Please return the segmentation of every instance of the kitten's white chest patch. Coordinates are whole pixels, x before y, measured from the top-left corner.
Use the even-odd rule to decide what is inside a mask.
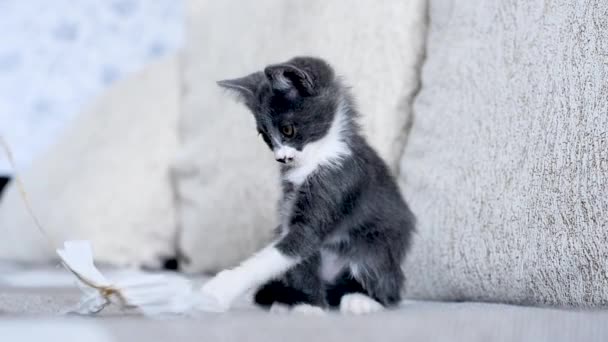
[[[285,179],[297,186],[301,185],[305,180],[321,166],[334,166],[339,165],[342,159],[350,154],[351,152],[344,138],[344,133],[347,129],[346,118],[346,106],[344,102],[341,102],[336,112],[330,128],[324,137],[316,141],[307,144],[301,151],[294,154],[294,164],[292,168],[286,171],[284,175]]]
[[[347,264],[347,262],[334,253],[330,251],[325,250],[321,249],[321,263],[319,271],[319,274],[322,280],[329,283],[333,282],[338,275],[342,272]]]

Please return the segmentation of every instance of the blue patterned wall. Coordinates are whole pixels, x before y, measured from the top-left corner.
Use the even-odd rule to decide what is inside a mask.
[[[113,82],[162,55],[174,52],[181,46],[183,38],[183,0],[0,0],[0,132],[12,145],[20,168],[24,167],[53,140],[65,125],[70,120],[88,103]],[[0,174],[9,172],[9,168],[4,157],[0,155]]]

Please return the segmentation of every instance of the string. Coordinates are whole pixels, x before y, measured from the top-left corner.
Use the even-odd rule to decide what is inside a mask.
[[[0,136],[0,142],[10,165],[14,172],[13,177],[21,198],[28,213],[35,225],[38,230],[43,236],[46,240],[50,246],[52,250],[56,250],[56,245],[53,240],[47,232],[43,227],[38,218],[35,214],[26,191],[25,192],[25,187],[20,177],[17,172],[16,164],[11,150],[8,144],[5,140],[1,134]]]
[[[26,191],[25,192],[25,187],[20,177],[17,172],[16,164],[10,147],[1,134],[0,136],[0,144],[2,147],[10,165],[14,172],[13,178],[20,194],[22,200],[30,217],[31,217],[36,227],[48,243],[53,251],[55,251],[57,246],[46,230],[44,228],[35,214]],[[126,301],[120,292],[116,289],[110,286],[100,286],[95,284],[74,270],[62,261],[63,266],[74,275],[83,283],[88,286],[99,290],[103,297],[109,300],[112,295],[116,295],[120,300],[123,305],[125,305]]]

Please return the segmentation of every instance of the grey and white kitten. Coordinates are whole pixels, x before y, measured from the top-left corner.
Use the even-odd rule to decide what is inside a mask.
[[[267,307],[278,303],[301,308],[338,307],[345,312],[366,313],[397,304],[400,300],[404,277],[401,266],[407,251],[415,223],[414,217],[401,195],[395,181],[384,162],[365,140],[357,123],[358,114],[348,90],[336,76],[332,68],[323,60],[310,57],[296,57],[284,63],[268,66],[262,71],[241,78],[217,82],[223,87],[233,90],[254,115],[258,132],[281,164],[282,198],[280,205],[280,223],[275,241],[263,250],[234,269],[222,272],[203,288],[203,292],[213,297],[226,309],[238,295],[255,288],[255,302]]]

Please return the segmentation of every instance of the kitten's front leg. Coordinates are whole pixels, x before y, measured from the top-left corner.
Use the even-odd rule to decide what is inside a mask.
[[[218,311],[224,311],[229,309],[234,300],[252,288],[257,287],[282,274],[319,250],[322,239],[319,229],[310,229],[308,225],[293,225],[284,237],[268,246],[233,269],[223,271],[204,285],[201,290],[203,297],[203,309]]]
[[[321,243],[328,233],[328,227],[327,218],[335,216],[334,193],[326,193],[324,188],[312,190],[302,191],[293,204],[292,215],[289,219],[287,233],[275,242],[271,244],[233,269],[222,272],[203,286],[202,292],[205,297],[216,302],[219,309],[227,310],[235,299],[252,288],[257,287],[282,274],[303,260],[311,256],[320,249]],[[320,196],[313,196],[320,192]]]
[[[300,258],[289,256],[282,252],[276,247],[276,243],[273,243],[245,261],[240,265],[232,269],[226,270],[221,272],[203,286],[201,290],[203,297],[203,304],[208,309],[216,311],[224,311],[230,308],[231,304],[240,296],[250,289],[260,285],[280,275],[288,270],[299,262]]]

